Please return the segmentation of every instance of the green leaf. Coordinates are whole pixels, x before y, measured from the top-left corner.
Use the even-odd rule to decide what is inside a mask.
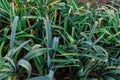
[[[56,57],[55,56],[56,51],[58,47],[59,42],[59,38],[58,37],[54,37],[53,44],[52,49],[53,47],[54,53],[52,58]]]
[[[90,32],[89,36],[87,40],[90,41],[91,41],[91,39],[94,34],[96,27],[97,29],[98,23],[97,21],[96,21],[93,26],[92,30]]]
[[[7,76],[8,78],[8,75],[3,73],[4,74],[0,74],[0,80],[4,80]]]
[[[65,65],[61,64],[60,65],[54,66],[53,65],[54,70],[56,67],[56,69],[61,68],[65,68],[68,67],[66,68],[71,67],[79,67],[79,64],[72,65],[64,64]]]
[[[41,48],[40,49],[36,49],[29,52],[24,56],[24,59],[29,60],[35,57],[45,54],[47,51],[47,50],[51,50],[52,49]]]
[[[102,74],[120,74],[120,70],[112,70],[108,71]]]
[[[0,46],[0,59],[2,56],[2,50],[4,46],[4,43],[6,42],[3,41]]]
[[[17,51],[29,42],[31,41],[29,40],[27,41],[26,41],[18,46],[18,47],[13,50],[12,54],[10,54],[10,57],[13,57]]]
[[[14,59],[10,59],[12,58],[6,56],[5,59],[10,62],[10,63],[13,67],[15,72],[16,72],[16,67],[13,60]]]
[[[19,17],[17,15],[14,19],[14,20],[12,24],[12,28],[10,41],[10,49],[12,49],[14,45],[15,38],[16,32],[17,23],[19,19]]]
[[[0,73],[9,72],[13,72],[13,70],[6,68],[2,69],[0,69]]]
[[[105,49],[98,45],[94,45],[94,47],[97,47],[95,48],[100,50],[98,51],[103,51],[105,54],[107,58],[107,60],[109,56],[107,55],[109,55],[107,51]]]
[[[63,49],[59,48],[58,47],[57,52],[58,52],[62,55],[66,56],[65,57],[69,59],[73,59],[73,56],[65,55],[63,54],[67,54],[66,53]]]
[[[54,37],[53,43],[53,47],[52,47],[56,52],[56,50],[58,47],[59,42],[59,38],[58,37]]]
[[[38,77],[34,77],[27,79],[30,80],[50,80],[48,76],[42,76]]]
[[[53,77],[54,73],[51,69],[49,73],[49,74],[45,76],[35,77],[27,79],[29,80],[54,80]]]
[[[73,45],[75,42],[74,38],[71,36],[66,32],[67,35],[69,39],[71,45]]]
[[[29,51],[31,50],[32,47],[30,45],[26,43],[27,41],[25,42],[26,44],[24,46],[22,46],[25,49]],[[15,42],[17,45],[20,45],[24,43],[22,41],[15,40]],[[29,40],[28,40],[29,41]]]
[[[85,54],[83,54],[81,55],[87,57],[92,58],[98,60],[105,62],[109,62],[107,60],[93,55]]]
[[[50,70],[48,75],[47,76],[51,79],[49,80],[53,80],[54,72],[55,71]]]
[[[81,32],[80,34],[86,39],[88,39],[88,36],[84,33],[86,32]]]
[[[95,41],[94,41],[93,45],[95,45],[97,43],[103,38],[104,34],[103,34]]]
[[[31,70],[32,70],[31,66],[29,62],[23,59],[21,59],[18,61],[18,65],[24,68],[28,71],[28,77],[26,78],[29,78],[31,74]]]
[[[105,75],[106,80],[117,80],[115,78],[111,76]]]
[[[52,38],[51,29],[51,25],[49,20],[44,20],[45,27],[46,31],[47,42],[46,46],[47,44],[48,48],[52,48]]]
[[[51,62],[57,62],[61,63],[62,62],[67,62],[65,63],[70,62],[79,62],[79,59],[52,59]]]

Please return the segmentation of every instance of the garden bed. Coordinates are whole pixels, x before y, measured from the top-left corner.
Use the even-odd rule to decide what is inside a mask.
[[[119,80],[120,78],[120,38],[120,11],[119,0],[61,0],[0,0],[0,80],[55,80],[112,80]]]

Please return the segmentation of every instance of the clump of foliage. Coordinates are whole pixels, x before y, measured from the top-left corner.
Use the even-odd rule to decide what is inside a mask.
[[[104,80],[119,80],[120,78],[120,39],[120,9],[119,2],[111,1],[107,4],[99,5],[95,6],[91,6],[87,3],[78,4],[76,0],[11,0],[13,1],[7,0],[0,0],[0,80],[4,79],[5,80],[15,80],[19,79],[38,80],[54,80],[55,77],[58,78],[53,74],[57,74],[59,69],[62,68],[63,70],[67,67],[69,72],[68,77],[72,80],[91,80],[95,79]],[[27,73],[29,75],[23,75]]]

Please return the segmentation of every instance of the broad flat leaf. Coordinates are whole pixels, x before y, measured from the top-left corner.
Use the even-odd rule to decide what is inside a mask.
[[[98,25],[98,22],[96,21],[93,26],[92,30],[90,32],[89,36],[87,40],[90,41],[91,41],[92,36],[93,36],[96,29]]]
[[[59,48],[58,47],[57,52],[58,52],[62,55],[66,54],[66,53],[63,49]],[[65,55],[65,57],[69,59],[73,59],[73,56]]]
[[[14,67],[10,64],[12,63],[5,63],[4,62],[3,67],[12,68]]]
[[[54,59],[56,52],[56,51],[58,47],[59,42],[59,38],[58,37],[54,37],[53,42],[53,43],[52,47],[54,51],[52,57],[52,59]]]
[[[29,51],[32,47],[30,45],[26,44],[26,45],[22,47]],[[18,45],[23,44],[23,42],[16,40],[15,39],[15,43]],[[10,36],[7,36],[3,34],[4,37],[8,39],[10,39]]]
[[[18,65],[19,65],[24,68],[28,71],[28,77],[26,78],[29,78],[31,73],[31,69],[32,70],[31,66],[29,62],[23,59],[21,59],[18,61]]]
[[[12,49],[14,44],[16,32],[17,23],[19,19],[19,17],[17,15],[14,19],[13,23],[12,24],[12,28],[10,41],[10,49]]]
[[[120,70],[112,70],[108,71],[102,74],[120,74]]]
[[[52,44],[53,44],[52,40],[51,27],[50,21],[47,19],[48,20],[44,20],[45,27],[46,33],[47,42],[46,43],[47,49],[50,48],[52,48]],[[47,50],[47,66],[50,67],[51,65],[50,59],[52,55],[51,53],[52,52]]]
[[[13,72],[13,70],[6,68],[2,69],[0,69],[0,73],[9,72]]]
[[[48,75],[47,76],[51,79],[49,80],[53,79],[54,73],[54,71],[50,70]]]
[[[59,63],[63,62],[67,62],[65,63],[70,62],[79,62],[79,59],[52,59],[51,62],[61,62]]]
[[[35,77],[27,79],[29,80],[54,80],[53,77],[54,73],[51,69],[49,73],[49,74],[45,76]]]
[[[111,76],[105,75],[106,80],[117,80],[115,78]]]
[[[30,51],[32,47],[28,44],[27,43],[22,47],[25,49],[29,51]],[[16,40],[15,39],[15,43],[18,45],[19,45],[23,44],[23,42]]]
[[[81,55],[81,53],[66,53],[61,55],[68,56],[73,56],[77,57]]]
[[[81,43],[87,44],[88,45],[92,47],[93,46],[93,42],[89,41],[82,41]]]
[[[93,45],[95,45],[97,43],[103,38],[104,34],[103,34],[95,41],[94,41]]]
[[[45,27],[46,31],[47,43],[48,44],[46,44],[48,48],[52,48],[52,38],[51,34],[52,36],[51,31],[51,25],[49,20],[44,20]]]
[[[68,67],[66,68],[71,67],[79,67],[79,64],[71,65],[66,64],[62,64],[62,65],[53,66],[54,70],[56,67],[56,69],[61,68],[63,68]]]
[[[13,67],[15,72],[16,72],[16,67],[13,60],[14,59],[10,59],[12,58],[6,56],[5,59],[10,62],[10,63]]]
[[[18,46],[18,47],[13,50],[12,54],[10,54],[10,57],[13,57],[17,51],[29,42],[31,41],[29,40],[27,41],[26,41]]]
[[[30,16],[26,15],[27,16],[22,16],[23,19],[39,19],[37,18],[42,19],[43,19],[43,18],[39,16],[35,16],[34,14],[34,16]]]
[[[82,54],[82,56],[85,56],[91,58],[98,60],[105,62],[107,62],[107,60],[93,55],[86,54]]]
[[[47,50],[51,50],[53,49],[41,48],[40,49],[36,49],[29,52],[24,56],[24,59],[29,60],[35,57],[45,54],[47,51]]]
[[[86,39],[89,37],[83,32],[79,33]]]
[[[59,38],[58,37],[54,37],[53,43],[53,47],[52,47],[55,51],[58,47],[59,41]]]
[[[35,77],[27,79],[28,80],[50,80],[48,76],[41,76],[39,77]]]
[[[66,32],[67,35],[69,39],[71,45],[73,45],[75,42],[74,38],[71,36]]]
[[[4,74],[0,74],[0,80],[4,80],[7,76],[8,78],[8,75],[3,73]]]
[[[95,48],[96,46],[99,50],[104,52],[107,58],[108,58],[108,53],[105,49],[98,45],[94,45]]]

